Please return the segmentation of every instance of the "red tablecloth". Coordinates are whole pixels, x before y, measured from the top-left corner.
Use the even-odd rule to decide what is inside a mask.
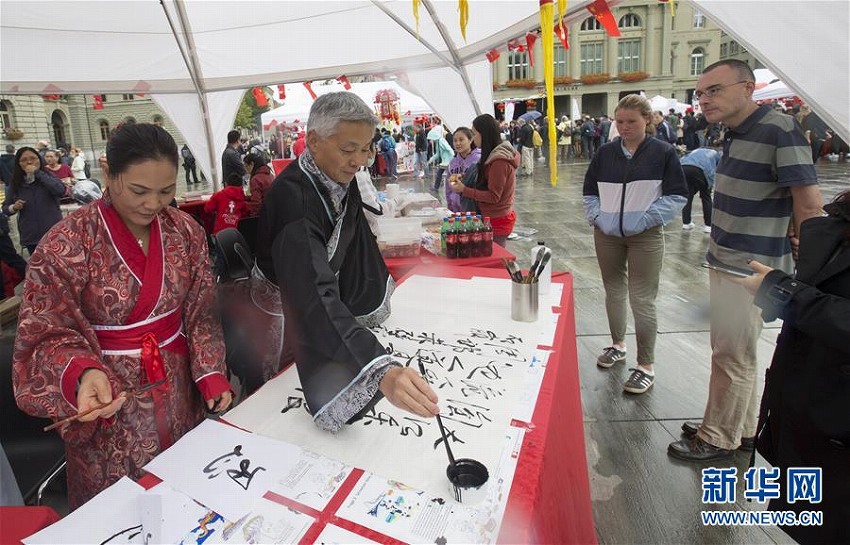
[[[290,163],[294,161],[294,159],[272,159],[272,165],[275,175],[279,175]]]
[[[178,203],[178,208],[192,216],[203,226],[207,233],[210,233],[212,229],[212,220],[204,212],[204,206],[207,201],[205,200],[193,200],[188,202]]]
[[[432,254],[423,249],[418,257],[386,258],[384,260],[391,276],[398,281],[415,267],[425,264],[443,267],[476,267],[499,268],[504,270],[501,258],[515,259],[514,255],[497,244],[493,244],[493,255],[485,257],[475,257],[459,259],[450,259]]]
[[[61,518],[52,508],[45,506],[17,506],[15,507],[0,507],[0,544],[5,545],[18,544],[23,539],[47,527]]]

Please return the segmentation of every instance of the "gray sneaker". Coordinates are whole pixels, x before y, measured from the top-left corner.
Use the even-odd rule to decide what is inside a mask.
[[[626,360],[626,351],[617,348],[613,346],[603,348],[602,354],[597,359],[597,366],[604,368],[609,368],[616,363],[625,362]]]
[[[624,385],[624,391],[635,394],[640,394],[646,392],[654,383],[654,376],[646,373],[639,369],[634,368],[632,373]]]

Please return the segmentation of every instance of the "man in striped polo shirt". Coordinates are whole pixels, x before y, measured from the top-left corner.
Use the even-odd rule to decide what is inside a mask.
[[[709,263],[750,274],[747,262],[754,259],[771,267],[792,273],[794,269],[791,243],[795,243],[800,223],[811,217],[822,215],[822,200],[808,144],[796,119],[752,102],[755,78],[748,64],[735,60],[725,60],[712,64],[704,70],[697,84],[695,94],[708,123],[721,122],[727,127],[723,157],[717,168],[711,238],[706,258]],[[732,457],[734,449],[753,450],[758,404],[757,343],[763,326],[759,309],[752,304],[753,298],[727,274],[710,270],[712,360],[708,400],[702,424],[684,423],[685,439],[670,444],[668,454],[687,461],[715,460]]]

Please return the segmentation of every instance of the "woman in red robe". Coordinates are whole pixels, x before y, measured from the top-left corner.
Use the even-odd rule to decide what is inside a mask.
[[[223,342],[205,236],[201,226],[183,212],[168,206],[175,193],[179,151],[172,137],[162,128],[148,124],[132,124],[117,129],[108,143],[107,191],[102,199],[84,206],[53,227],[42,240],[29,262],[13,360],[14,387],[18,406],[31,415],[59,420],[94,407],[102,407],[58,429],[66,444],[69,505],[74,509],[125,475],[138,479],[144,465],[204,419],[204,408],[218,412],[228,408],[233,397],[225,374]],[[161,384],[137,396],[126,394],[156,382]]]

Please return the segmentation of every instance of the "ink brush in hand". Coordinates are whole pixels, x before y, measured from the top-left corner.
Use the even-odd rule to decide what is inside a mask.
[[[63,419],[43,428],[43,431],[49,431],[69,423],[76,421],[80,418],[85,416],[97,410],[102,409],[110,405],[112,402],[93,407],[92,407],[84,411]],[[127,390],[121,393],[125,393],[127,398],[131,398],[136,397],[164,383],[166,378],[160,380],[146,385],[140,388]]]

